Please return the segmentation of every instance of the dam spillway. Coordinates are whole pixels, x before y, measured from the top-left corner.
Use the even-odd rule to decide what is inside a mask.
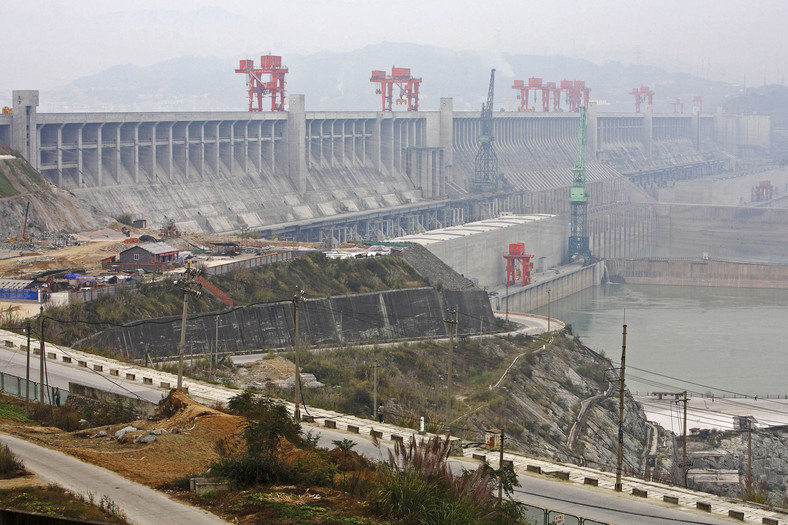
[[[562,214],[568,211],[567,191],[577,148],[578,113],[495,112],[493,126],[504,191],[485,196],[470,195],[467,190],[479,141],[479,113],[454,111],[451,98],[441,98],[438,110],[413,112],[308,112],[303,95],[290,95],[287,112],[73,113],[37,114],[38,91],[14,91],[14,114],[0,116],[0,139],[9,143],[51,182],[70,191],[110,217],[125,213],[157,225],[167,216],[177,221],[181,229],[228,233],[244,227],[267,234],[306,235],[306,240],[334,240],[383,239],[495,216],[501,212]],[[748,152],[769,151],[769,117],[714,114],[627,114],[599,113],[593,104],[589,109],[587,169],[591,212],[648,199],[632,182],[636,178],[642,188],[658,187],[665,175],[696,176],[727,169],[731,158]]]

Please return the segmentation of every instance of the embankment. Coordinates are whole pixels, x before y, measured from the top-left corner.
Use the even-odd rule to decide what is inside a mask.
[[[749,288],[788,288],[788,265],[780,264],[747,263],[698,258],[694,259],[688,258],[673,259],[663,258],[645,258],[641,259],[607,259],[605,263],[610,280],[632,284],[686,285]]]
[[[437,290],[425,287],[308,300],[299,305],[299,339],[309,344],[362,342],[449,335],[449,308],[457,308],[458,335],[492,331],[495,327],[495,320],[485,291],[474,288],[466,290]],[[234,308],[226,311],[202,313],[189,317],[186,327],[186,353],[206,354],[218,344],[219,350],[233,352],[257,349],[286,347],[294,344],[293,302],[286,301]],[[181,315],[156,319],[149,319],[102,332],[81,341],[77,347],[96,346],[113,350],[130,359],[142,359],[146,352],[152,357],[177,355],[181,328]]]

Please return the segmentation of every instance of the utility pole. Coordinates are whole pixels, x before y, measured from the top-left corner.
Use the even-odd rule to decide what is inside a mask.
[[[30,386],[30,373],[31,333],[31,327],[29,319],[26,323],[27,346],[26,369],[26,387],[25,404],[25,408],[26,416],[29,416],[29,408]]]
[[[44,376],[45,342],[45,336],[44,332],[45,328],[44,324],[45,320],[43,314],[43,306],[40,307],[40,320],[41,318],[40,327],[40,370],[39,399],[39,403],[44,404],[44,398],[45,380]]]
[[[375,355],[373,366],[373,418],[376,422],[378,419],[378,414],[377,391],[377,358]]]
[[[551,290],[549,287],[547,291],[548,297],[548,320],[547,331],[550,332],[551,315],[550,311],[551,305]]]
[[[509,318],[509,297],[508,290],[509,288],[508,277],[507,277],[505,297],[506,299],[506,304],[505,309],[506,315],[505,319],[508,324]]]
[[[301,387],[299,363],[299,316],[298,318],[299,303],[305,301],[305,291],[302,289],[296,289],[292,300],[294,307],[294,330],[295,370],[295,395],[296,413],[300,415],[300,406],[303,402],[301,395]]]
[[[185,270],[183,278],[176,281],[175,284],[183,289],[184,293],[183,298],[182,323],[180,336],[178,369],[177,390],[182,392],[183,382],[183,368],[187,315],[188,296],[191,295],[197,296],[201,295],[200,284],[193,279],[199,275],[200,270],[192,266],[190,260]]]
[[[687,391],[683,391],[683,402],[684,406],[683,415],[683,452],[682,450],[683,461],[682,465],[683,471],[683,482],[684,488],[687,488],[688,467],[687,462]]]
[[[622,344],[622,351],[620,377],[619,408],[618,437],[618,444],[615,492],[622,492],[622,475],[623,453],[623,428],[624,412],[625,390],[625,369],[626,347],[626,331],[627,325],[623,323]]]
[[[456,318],[456,307],[448,311],[451,315],[450,324],[450,335],[449,346],[448,365],[447,388],[447,409],[446,416],[447,428],[450,428],[451,418],[452,392],[452,374],[453,350],[455,327],[457,323]]]
[[[502,427],[500,437],[500,443],[499,466],[499,489],[498,494],[499,506],[502,502],[503,492],[503,474],[504,452],[504,430]]]
[[[752,434],[752,419],[748,417],[747,422],[748,420],[748,482],[752,483],[752,438],[751,440]]]

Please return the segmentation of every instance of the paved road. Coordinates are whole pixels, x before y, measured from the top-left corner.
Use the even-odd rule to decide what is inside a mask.
[[[97,503],[105,495],[121,508],[131,522],[137,525],[157,525],[164,523],[175,525],[219,525],[227,523],[219,518],[202,510],[172,500],[162,493],[126,479],[112,472],[59,452],[36,445],[24,440],[0,433],[0,442],[7,444],[14,453],[23,460],[27,468],[48,481],[56,484],[73,492],[85,495],[91,493]]]
[[[514,499],[532,505],[550,509],[558,509],[562,512],[610,524],[625,525],[682,523],[703,524],[731,524],[730,520],[709,515],[683,507],[670,507],[635,499],[628,495],[616,493],[608,490],[563,482],[542,476],[522,474],[518,476],[521,486],[514,495]],[[332,448],[334,440],[351,439],[358,444],[353,450],[375,460],[387,460],[391,442],[382,442],[377,446],[367,437],[338,430],[334,430],[303,424],[304,430],[319,434],[318,446]],[[473,470],[479,466],[479,462],[454,458],[450,462],[454,471],[460,473],[462,469]]]

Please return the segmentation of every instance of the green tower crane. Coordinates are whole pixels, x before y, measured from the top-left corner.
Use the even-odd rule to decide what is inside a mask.
[[[589,239],[587,229],[587,209],[588,193],[586,187],[585,153],[586,141],[586,108],[581,106],[580,111],[578,138],[578,151],[576,165],[572,168],[573,180],[570,195],[570,233],[567,252],[564,263],[581,261],[585,263],[591,261],[592,257],[589,247]]]
[[[471,182],[471,189],[473,193],[494,192],[498,190],[498,159],[493,147],[494,138],[493,133],[493,105],[495,69],[492,69],[490,79],[487,102],[482,107],[480,118],[480,128],[481,134],[479,138],[480,146],[475,158],[475,164],[474,175]]]

